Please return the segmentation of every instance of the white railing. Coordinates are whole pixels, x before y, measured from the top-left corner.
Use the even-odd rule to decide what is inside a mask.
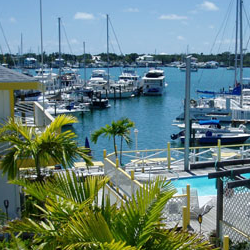
[[[119,167],[118,162],[117,160],[116,163],[112,162],[108,157],[104,159],[104,174],[110,178],[110,185],[114,187],[115,190],[119,193],[126,199],[125,197],[131,198],[131,197],[137,193],[135,192],[144,186],[134,179],[134,178],[133,174],[129,175],[129,174]]]
[[[170,170],[179,169],[184,166],[184,148],[171,148],[169,142],[166,149],[161,149],[136,150],[128,151],[122,151],[122,161],[121,168],[129,172],[133,170],[142,172],[147,171],[151,171]],[[194,164],[210,162],[216,162],[225,160],[236,159],[243,159],[250,158],[250,144],[228,145],[221,145],[219,144],[215,146],[189,147],[189,163]],[[116,161],[116,157],[114,153],[107,155],[107,157],[110,161],[114,162]],[[120,155],[118,151],[118,159],[120,159]]]

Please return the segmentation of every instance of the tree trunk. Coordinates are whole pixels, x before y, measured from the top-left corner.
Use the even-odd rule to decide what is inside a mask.
[[[115,136],[113,136],[114,148],[116,157],[117,159],[117,154],[116,145]]]
[[[121,140],[120,153],[120,163],[122,166],[122,150],[123,142],[123,138],[121,135]]]

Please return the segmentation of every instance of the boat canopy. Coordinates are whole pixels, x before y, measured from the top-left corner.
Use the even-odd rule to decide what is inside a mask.
[[[201,94],[214,95],[241,95],[241,85],[239,84],[231,90],[227,91],[221,90],[223,91],[218,92],[210,91],[205,91],[197,90],[196,92]]]
[[[217,125],[221,122],[218,120],[200,120],[199,123],[201,125]]]

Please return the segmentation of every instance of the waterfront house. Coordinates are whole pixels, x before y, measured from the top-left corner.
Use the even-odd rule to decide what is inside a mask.
[[[154,58],[154,56],[150,55],[145,55],[141,56],[140,55],[137,59],[136,57],[136,63],[138,67],[156,67],[161,65],[161,62],[160,61],[156,61]]]
[[[24,66],[25,68],[34,69],[38,67],[38,64],[36,59],[32,57],[28,57],[30,58],[25,58],[24,62]]]

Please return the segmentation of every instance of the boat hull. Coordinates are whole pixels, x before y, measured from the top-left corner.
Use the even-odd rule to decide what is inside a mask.
[[[195,143],[202,145],[216,145],[218,144],[218,140],[220,140],[222,145],[235,144],[241,144],[245,142],[250,136],[250,134],[247,134],[245,135],[224,136],[207,136],[197,137],[195,138]],[[182,143],[186,142],[185,141],[185,137],[183,136],[180,138]],[[194,142],[194,139],[192,138],[191,137],[191,142]]]
[[[146,89],[143,89],[143,93],[144,95],[153,96],[162,95],[163,93],[163,88],[150,88]]]

